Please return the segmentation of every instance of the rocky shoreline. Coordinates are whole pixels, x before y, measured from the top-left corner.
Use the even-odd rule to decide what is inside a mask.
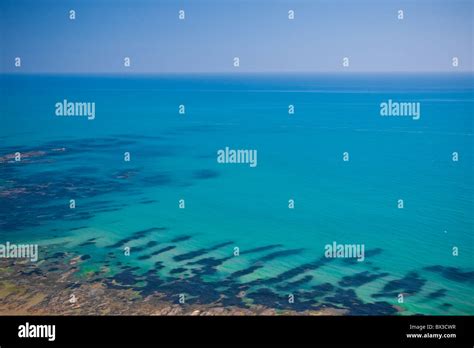
[[[197,316],[230,315],[235,316],[250,315],[343,315],[347,311],[334,308],[302,311],[280,310],[259,305],[243,308],[236,306],[223,306],[217,303],[208,305],[194,304],[181,304],[173,303],[166,299],[164,295],[157,292],[144,297],[132,289],[110,288],[102,279],[95,277],[85,282],[79,281],[76,275],[81,257],[73,257],[68,263],[42,261],[35,264],[27,261],[11,260],[6,259],[0,260],[0,315],[161,315],[165,316],[186,315]],[[54,271],[48,271],[53,265]]]

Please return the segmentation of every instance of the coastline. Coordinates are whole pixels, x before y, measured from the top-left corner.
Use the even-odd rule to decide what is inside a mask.
[[[300,311],[286,310],[278,310],[260,305],[246,307],[232,306],[224,306],[217,304],[202,305],[197,304],[183,305],[164,299],[165,295],[159,292],[143,297],[136,291],[132,289],[118,289],[109,287],[102,281],[95,279],[79,283],[75,275],[78,270],[77,266],[81,261],[81,256],[73,257],[70,262],[61,264],[54,262],[55,266],[61,268],[53,272],[48,273],[48,277],[44,276],[43,270],[53,264],[42,261],[38,267],[22,261],[0,260],[0,298],[0,315],[81,315],[92,316],[111,315],[115,316],[128,315],[195,316],[239,316],[244,315],[249,316],[300,315],[346,315],[346,310],[329,307],[325,309]],[[70,295],[74,292],[76,302],[72,303]],[[22,276],[18,277],[19,272]]]

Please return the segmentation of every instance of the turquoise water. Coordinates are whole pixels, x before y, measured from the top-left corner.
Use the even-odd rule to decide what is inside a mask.
[[[124,264],[138,267],[138,276],[152,270],[177,288],[156,284],[156,291],[177,292],[179,282],[203,288],[190,296],[203,305],[211,301],[205,293],[222,287],[230,299],[237,289],[247,289],[250,302],[281,308],[292,308],[281,303],[288,293],[296,294],[298,309],[333,307],[348,309],[351,314],[397,314],[390,306],[397,305],[401,314],[474,314],[473,229],[473,139],[474,75],[209,75],[137,77],[117,76],[1,76],[1,157],[18,151],[32,155],[19,162],[5,159],[0,166],[0,239],[46,245],[66,241],[64,248],[89,255],[88,268],[100,267],[111,251]],[[324,257],[324,246],[333,242],[365,245],[366,261],[332,260],[313,267],[311,263]],[[96,102],[96,119],[54,116],[54,105],[61,100]],[[421,103],[421,118],[379,116],[379,104],[387,99]],[[258,150],[258,165],[254,169],[245,164],[219,164],[216,160],[217,150],[226,148]],[[133,237],[134,232],[159,227],[164,229]],[[131,256],[123,256],[123,246],[131,246]],[[76,210],[69,210],[69,199],[76,199]],[[125,151],[131,152],[131,162],[122,161]],[[186,115],[177,113],[180,103],[186,106]],[[288,115],[288,104],[295,105],[295,115]],[[295,209],[288,209],[288,199],[295,199]],[[154,251],[167,246],[174,248],[152,255]],[[179,209],[178,200],[185,199],[186,209]],[[459,161],[452,162],[452,152],[459,152]],[[397,200],[404,199],[404,209],[397,209]],[[405,294],[404,304],[397,301],[398,293]],[[341,159],[345,151],[351,156],[347,163]],[[459,256],[453,256],[452,248],[459,247]],[[235,246],[242,254],[233,256]]]

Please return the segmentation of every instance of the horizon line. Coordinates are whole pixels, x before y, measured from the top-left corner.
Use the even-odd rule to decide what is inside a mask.
[[[263,72],[249,71],[243,71],[239,72],[235,71],[209,72],[85,72],[24,72],[20,71],[16,72],[0,72],[0,76],[85,76],[111,76],[119,76],[123,77],[128,76],[162,76],[179,75],[183,76],[196,75],[202,76],[205,75],[209,76],[224,75],[230,76],[249,75],[301,75],[305,74],[310,75],[446,75],[450,74],[455,75],[474,75],[474,70],[468,70],[452,71],[448,70],[438,71],[353,71],[346,71],[267,71]]]

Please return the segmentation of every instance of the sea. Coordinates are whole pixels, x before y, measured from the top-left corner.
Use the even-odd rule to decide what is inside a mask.
[[[110,270],[106,280],[147,293],[164,293],[175,302],[183,292],[191,303],[202,305],[243,306],[261,305],[281,311],[290,310],[302,311],[330,308],[343,309],[350,315],[474,315],[474,242],[473,147],[474,79],[473,73],[407,74],[283,74],[232,74],[100,75],[46,75],[8,74],[0,75],[0,243],[39,243],[39,258],[57,250],[87,257],[77,277],[101,268],[106,263]],[[56,116],[56,104],[65,101],[95,103],[95,118]],[[257,151],[257,165],[217,162],[217,152],[226,148]],[[420,103],[420,119],[407,116],[381,116],[381,103],[388,102]],[[350,257],[327,257],[324,250],[332,243],[363,246],[366,254],[363,262]]]

